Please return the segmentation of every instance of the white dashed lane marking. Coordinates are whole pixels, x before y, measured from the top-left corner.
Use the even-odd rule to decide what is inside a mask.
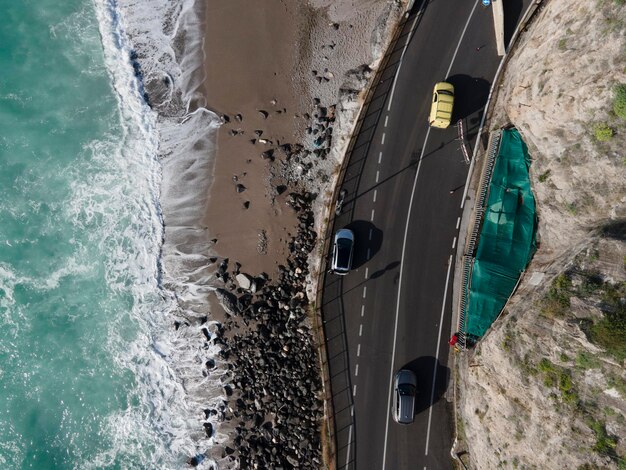
[[[379,171],[377,170],[376,174],[376,178],[375,182],[378,183],[379,181]]]
[[[361,296],[365,299],[366,298],[366,294],[367,286],[364,286],[363,291],[363,296]]]
[[[375,204],[377,197],[377,190],[374,190],[373,197],[373,201]]]
[[[369,239],[371,242],[373,234],[373,229],[370,229],[369,232]]]
[[[354,374],[356,378],[358,376],[359,364],[356,364],[355,369],[355,374]]]
[[[460,224],[461,219],[459,216],[457,219],[456,225],[456,229],[458,229]]]
[[[375,210],[373,208],[371,214],[371,219],[369,220],[373,221],[374,219]]]
[[[360,357],[360,353],[361,347],[360,342],[357,347],[357,357]]]
[[[368,261],[370,258],[371,251],[369,247],[367,250],[367,255],[366,257]]]
[[[456,245],[457,237],[454,237],[452,245],[452,249],[454,249]]]
[[[387,127],[388,123],[388,115],[386,115],[385,118],[384,127]]]
[[[369,278],[368,277],[369,268],[367,267],[366,266],[365,275],[365,279]]]
[[[362,336],[362,332],[363,326],[364,325],[360,324],[359,329],[359,336]]]
[[[383,153],[381,152],[379,153],[378,164],[382,163],[381,162]]]
[[[361,317],[365,316],[364,315],[364,309],[365,309],[364,305],[362,305],[361,310]]]
[[[382,136],[381,140],[381,144],[383,144],[384,146],[385,138],[385,133],[383,133]]]

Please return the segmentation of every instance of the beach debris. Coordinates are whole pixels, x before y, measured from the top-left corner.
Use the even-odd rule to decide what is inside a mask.
[[[236,303],[237,301],[236,296],[225,289],[218,288],[214,291],[218,302],[222,307],[228,315],[233,315],[237,314]]]
[[[255,130],[254,133],[257,138],[262,137],[260,136],[264,133],[263,132],[262,130]]]
[[[234,116],[234,117],[236,121],[241,122],[242,122],[243,118],[242,114],[239,113]]]
[[[249,210],[250,205],[250,201],[245,201],[243,204],[243,208],[247,210],[248,208]]]
[[[252,293],[256,292],[256,284],[253,277],[249,275],[244,273],[239,273],[235,278],[239,286],[242,290],[252,292]]]
[[[279,195],[283,194],[287,189],[287,186],[285,185],[279,185],[276,187],[276,191],[278,194]]]
[[[272,106],[275,106],[276,105],[278,101],[276,99],[272,99],[270,102]]]
[[[259,110],[259,113],[263,119],[267,119],[267,118],[269,115],[270,114],[266,111],[264,110]]]
[[[267,249],[268,241],[267,232],[263,229],[259,231],[258,236],[257,250],[259,254],[266,255],[267,253]]]
[[[233,182],[237,182],[238,181],[238,177],[237,175],[233,175],[232,178]]]
[[[250,142],[252,145],[255,145],[257,140],[255,139],[251,139]]]
[[[236,185],[236,189],[237,193],[241,193],[245,191],[247,188],[242,184],[240,183]]]
[[[222,115],[221,116],[222,122],[225,123],[229,123],[230,121],[230,117],[228,115],[224,114]]]
[[[259,139],[258,142],[262,144],[267,144],[271,145],[274,143],[270,140],[266,139]]]
[[[272,161],[274,160],[274,149],[270,149],[261,153],[261,157],[264,159],[268,159]]]

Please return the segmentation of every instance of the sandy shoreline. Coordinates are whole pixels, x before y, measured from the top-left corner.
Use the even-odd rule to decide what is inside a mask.
[[[206,61],[206,93],[208,107],[229,120],[219,129],[215,168],[206,215],[206,223],[217,242],[214,249],[218,255],[232,258],[234,254],[247,272],[254,274],[266,272],[274,278],[278,262],[284,264],[287,255],[285,242],[295,231],[296,220],[292,210],[285,205],[286,194],[279,195],[270,185],[272,163],[270,158],[263,158],[261,153],[274,150],[273,158],[279,157],[276,146],[296,142],[304,127],[302,93],[296,93],[296,88],[302,89],[302,80],[294,79],[294,69],[299,57],[292,45],[299,41],[296,26],[303,9],[297,5],[288,7],[280,0],[265,0],[261,2],[249,2],[245,0],[211,1],[208,7],[205,45]],[[274,177],[273,187],[285,183]]]

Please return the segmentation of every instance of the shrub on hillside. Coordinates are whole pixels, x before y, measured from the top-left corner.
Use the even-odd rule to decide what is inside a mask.
[[[613,103],[613,109],[616,115],[622,118],[622,119],[626,119],[626,84],[619,84],[614,88],[615,95]]]
[[[605,123],[599,123],[594,126],[594,133],[596,140],[602,142],[610,140],[614,134],[614,130]]]

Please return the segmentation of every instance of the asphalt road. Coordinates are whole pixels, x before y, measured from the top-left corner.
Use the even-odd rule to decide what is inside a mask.
[[[367,110],[357,141],[350,155],[341,187],[348,191],[341,214],[335,218],[333,229],[351,227],[356,237],[354,268],[347,276],[326,275],[322,307],[335,416],[338,469],[452,469],[450,454],[452,443],[451,406],[444,397],[451,378],[447,363],[451,316],[453,262],[461,210],[460,205],[469,166],[465,163],[455,125],[445,130],[429,129],[427,120],[434,83],[445,80],[455,85],[456,98],[453,121],[463,120],[471,153],[493,76],[500,60],[496,53],[491,10],[477,3],[454,0],[433,0],[408,18]],[[411,368],[419,377],[415,422],[406,427],[391,420],[391,380],[400,368]],[[510,35],[525,2],[517,1],[506,23]]]

